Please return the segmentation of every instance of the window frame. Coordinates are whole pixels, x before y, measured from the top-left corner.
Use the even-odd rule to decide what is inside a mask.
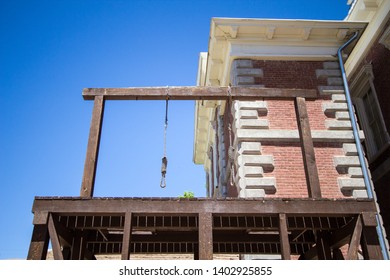
[[[352,101],[355,106],[356,112],[365,135],[365,139],[364,141],[369,162],[373,162],[377,158],[390,146],[390,138],[386,128],[379,101],[378,101],[374,83],[374,76],[371,64],[366,64],[361,68],[353,82],[351,83]],[[381,147],[377,147],[374,139],[375,137],[368,121],[367,111],[363,99],[368,94],[372,95],[374,108],[379,118],[377,121],[380,128],[380,132],[383,136],[384,140]]]

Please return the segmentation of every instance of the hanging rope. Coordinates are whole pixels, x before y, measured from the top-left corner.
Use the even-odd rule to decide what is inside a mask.
[[[161,188],[165,188],[166,186],[166,180],[167,164],[168,162],[166,154],[166,139],[168,123],[168,111],[169,91],[169,87],[167,87],[166,92],[167,99],[166,100],[165,116],[164,135],[164,151],[162,159],[161,172],[161,177],[160,186]]]

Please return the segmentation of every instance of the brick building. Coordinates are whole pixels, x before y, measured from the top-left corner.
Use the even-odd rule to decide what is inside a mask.
[[[390,1],[359,0],[352,3],[349,15],[344,21],[314,21],[213,18],[211,26],[208,52],[200,54],[198,77],[198,86],[221,86],[315,90],[316,98],[306,98],[305,103],[314,151],[314,158],[307,159],[301,149],[301,136],[298,130],[300,117],[296,111],[298,106],[294,98],[264,97],[255,102],[241,101],[198,101],[196,105],[194,159],[196,163],[205,165],[207,192],[210,197],[302,198],[309,197],[361,199],[367,197],[366,186],[353,135],[342,76],[337,55],[338,49],[357,31],[359,35],[342,53],[360,129],[359,133],[370,168],[385,228],[390,232],[390,208],[385,201],[389,201],[390,159],[389,136],[390,116],[389,109],[390,71],[390,34],[389,19]],[[314,162],[320,189],[312,191],[307,175],[307,160]]]

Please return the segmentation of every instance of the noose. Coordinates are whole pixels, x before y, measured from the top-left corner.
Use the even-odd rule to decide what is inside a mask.
[[[162,159],[161,172],[161,177],[160,186],[161,188],[165,188],[166,186],[166,180],[167,164],[168,162],[166,154],[166,138],[168,123],[168,108],[169,92],[169,88],[167,87],[166,93],[167,97],[166,101],[165,116],[164,135],[164,151]]]

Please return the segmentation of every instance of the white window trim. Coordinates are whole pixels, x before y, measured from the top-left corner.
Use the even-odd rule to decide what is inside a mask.
[[[385,122],[383,118],[382,111],[380,104],[377,98],[377,95],[374,84],[374,76],[371,64],[366,64],[361,68],[353,82],[351,84],[352,97],[354,105],[356,106],[358,116],[362,123],[362,128],[365,133],[368,157],[370,162],[374,161],[390,144],[390,138],[386,128]],[[377,151],[373,151],[372,136],[367,134],[367,127],[369,126],[365,115],[362,111],[365,111],[364,105],[362,99],[362,98],[370,88],[373,95],[376,105],[379,110],[379,122],[381,126],[382,130],[385,134],[385,143]]]

